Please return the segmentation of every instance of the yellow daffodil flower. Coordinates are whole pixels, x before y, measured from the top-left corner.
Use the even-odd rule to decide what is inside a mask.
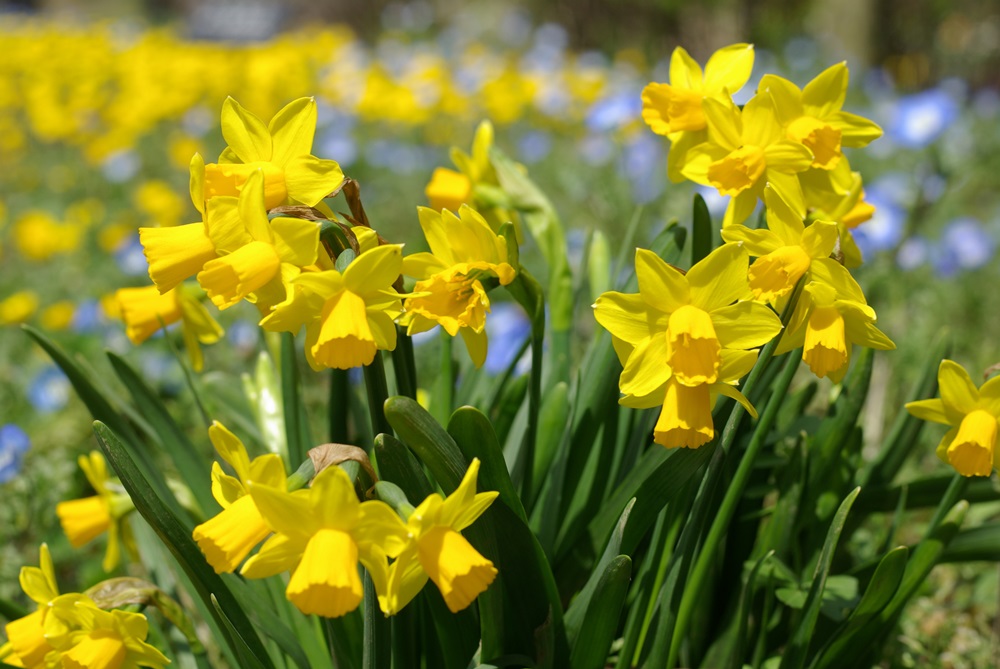
[[[874,325],[876,318],[875,312],[867,303],[860,287],[845,268],[833,259],[819,259],[812,262],[809,272],[810,281],[805,287],[775,352],[779,355],[803,346],[803,359],[818,378],[829,376],[834,382],[839,382],[846,373],[850,359],[851,345],[856,344],[879,350],[892,350],[896,345]]]
[[[731,196],[722,226],[743,222],[753,210],[766,184],[770,183],[795,209],[803,208],[801,187],[795,175],[809,167],[814,160],[811,151],[800,143],[787,139],[777,118],[771,97],[757,94],[740,110],[730,100],[704,99],[703,106],[708,122],[708,140],[687,152],[682,174],[695,182],[717,188],[720,194]]]
[[[753,45],[740,43],[728,46],[717,51],[709,58],[704,71],[682,46],[674,49],[670,63],[670,83],[650,83],[642,91],[642,116],[653,132],[669,137],[672,143],[668,158],[668,175],[675,183],[684,180],[681,171],[688,150],[706,139],[707,122],[702,103],[707,97],[726,102],[747,83],[755,60]]]
[[[215,421],[209,429],[209,437],[220,457],[236,471],[236,477],[225,474],[218,462],[212,462],[212,495],[224,510],[210,519],[194,528],[193,537],[209,563],[217,573],[233,572],[254,547],[266,538],[270,532],[247,489],[250,483],[284,489],[286,485],[286,473],[281,457],[276,454],[266,454],[251,460],[243,443],[221,423]]]
[[[135,508],[118,483],[111,480],[108,474],[106,461],[98,451],[92,451],[87,455],[81,455],[77,462],[97,495],[58,503],[55,510],[65,534],[74,548],[79,548],[104,532],[108,532],[108,543],[103,565],[105,571],[112,571],[120,560],[121,541],[128,546],[132,544],[131,531],[124,517]]]
[[[47,545],[43,543],[40,548],[39,567],[22,567],[20,573],[20,585],[25,594],[38,605],[37,610],[29,615],[9,622],[5,629],[9,641],[0,648],[0,660],[15,666],[31,667],[44,666],[45,655],[52,649],[44,635],[44,623],[50,602],[59,596],[52,559]]]
[[[882,135],[882,129],[873,122],[857,115],[842,111],[848,83],[848,70],[845,62],[841,62],[822,72],[802,89],[786,79],[770,74],[763,76],[758,90],[768,92],[774,101],[778,117],[785,130],[787,138],[805,145],[814,154],[813,167],[828,170],[834,168],[842,157],[841,147],[863,147]]]
[[[439,212],[423,207],[418,208],[419,221],[431,249],[430,253],[417,253],[403,258],[403,273],[418,279],[412,296],[405,303],[406,312],[399,322],[408,327],[408,335],[424,332],[439,324],[453,337],[461,333],[475,366],[481,367],[486,357],[488,343],[485,328],[485,315],[490,309],[490,302],[482,281],[494,277],[502,285],[508,285],[516,277],[516,270],[508,261],[507,239],[497,235],[483,217],[468,205],[462,205],[458,216],[447,210]]]
[[[486,511],[500,493],[494,491],[475,493],[480,461],[473,459],[459,487],[446,498],[436,493],[430,495],[410,514],[406,525],[409,535],[409,541],[388,570],[386,591],[379,593],[380,606],[387,615],[396,614],[418,594],[429,578],[439,589],[450,611],[457,612],[466,608],[492,583],[498,573],[492,562],[481,555],[460,533]]]
[[[209,313],[199,298],[200,291],[195,285],[180,284],[163,294],[154,286],[119,289],[115,294],[119,315],[126,325],[126,335],[133,344],[139,345],[164,326],[180,321],[185,345],[195,371],[201,371],[203,367],[203,357],[200,344],[209,345],[217,342],[225,332]]]
[[[340,466],[329,466],[316,476],[310,488],[292,492],[251,483],[249,487],[253,500],[267,524],[275,533],[241,569],[241,574],[249,578],[262,578],[286,571],[292,571],[285,595],[302,613],[338,617],[356,609],[362,600],[363,590],[357,567],[359,561],[369,570],[380,592],[386,586],[380,579],[386,572],[386,557],[396,557],[404,548],[408,539],[406,527],[390,506],[378,500],[359,502],[352,482]]]
[[[613,336],[632,347],[620,379],[620,391],[627,395],[644,396],[663,386],[671,376],[684,385],[695,386],[718,382],[722,349],[751,349],[767,343],[781,330],[781,322],[772,310],[763,304],[746,300],[751,296],[747,280],[748,254],[740,244],[727,244],[718,248],[684,274],[648,250],[637,249],[635,260],[639,294],[608,292],[600,296],[594,306],[595,317]]]
[[[394,350],[396,343],[396,331],[393,320],[402,310],[400,296],[393,287],[402,270],[401,246],[395,245],[382,245],[361,254],[351,262],[342,274],[336,270],[302,272],[291,280],[292,290],[286,300],[275,307],[273,312],[261,321],[261,326],[268,330],[297,332],[302,326],[306,327],[306,357],[312,368],[318,371],[325,368],[347,369],[370,364],[378,350]]]
[[[137,669],[141,668],[162,669],[171,662],[157,648],[145,642],[148,635],[148,622],[145,615],[118,610],[104,611],[85,595],[73,593],[61,596],[52,601],[44,623],[45,637],[53,649],[46,658],[46,666],[79,669]]]
[[[319,226],[316,222],[297,218],[277,217],[269,221],[264,205],[265,173],[258,169],[247,175],[239,197],[223,196],[212,197],[207,206],[206,223],[207,232],[219,256],[205,263],[196,278],[219,309],[229,308],[245,298],[258,302],[263,314],[267,314],[273,305],[285,299],[284,281],[297,273],[299,268],[314,264],[318,258],[319,240]]]
[[[847,158],[843,157],[833,169],[828,170],[812,168],[799,174],[800,181],[809,218],[835,221],[838,227],[839,239],[839,253],[846,267],[852,269],[860,266],[863,261],[862,255],[854,240],[851,230],[873,217],[876,208],[865,200],[861,174],[851,170]]]
[[[35,315],[39,306],[38,294],[32,290],[20,290],[0,301],[0,325],[7,325],[26,322]]]
[[[716,382],[687,385],[678,381],[668,366],[665,382],[645,395],[626,394],[618,402],[624,406],[640,409],[660,407],[661,410],[654,428],[654,442],[669,448],[683,447],[696,448],[710,442],[715,436],[712,410],[719,395],[724,395],[739,401],[753,418],[757,417],[756,411],[747,398],[735,388],[739,380],[751,370],[757,359],[757,351],[741,351],[725,349],[720,354],[721,361]],[[627,362],[633,347],[615,337],[615,349],[623,366]]]
[[[524,243],[519,220],[515,213],[477,196],[477,190],[499,189],[500,185],[489,156],[494,140],[494,129],[491,122],[484,120],[477,126],[470,155],[456,147],[452,147],[450,157],[458,171],[446,168],[436,168],[424,192],[431,208],[439,212],[443,210],[458,211],[462,205],[470,205],[483,216],[494,231],[499,230],[500,226],[509,221],[514,222],[517,243]]]
[[[838,229],[835,223],[817,220],[805,228],[802,218],[793,211],[771,187],[765,187],[767,229],[751,229],[741,225],[732,225],[722,230],[722,237],[727,242],[743,242],[750,255],[758,257],[749,267],[749,285],[756,299],[771,303],[791,292],[800,278],[805,275],[814,259],[827,258],[834,252],[838,239]]]
[[[716,395],[722,393],[741,401],[753,415],[753,408],[733,386],[754,364],[757,353],[744,350],[763,346],[782,330],[780,320],[766,305],[748,300],[751,295],[747,280],[749,256],[741,244],[724,244],[683,274],[648,250],[637,249],[635,263],[639,286],[639,294],[603,293],[594,305],[596,320],[612,334],[615,349],[624,368],[619,381],[623,405],[639,408],[663,407],[654,434],[657,443],[670,447],[699,447],[715,436],[710,413]]]
[[[994,377],[978,388],[962,365],[950,360],[943,360],[939,367],[938,380],[940,399],[922,400],[906,403],[907,412],[920,419],[943,424],[951,427],[939,443],[936,452],[940,459],[950,464],[963,476],[990,476],[993,470],[1000,466],[1000,454],[997,449],[998,420],[1000,416],[1000,377]]]
[[[259,172],[263,175],[264,206],[267,210],[286,204],[316,206],[345,180],[343,173],[336,161],[319,159],[311,154],[318,109],[313,98],[300,98],[283,107],[266,126],[261,120],[230,97],[222,106],[222,134],[228,144],[217,164],[199,165],[197,161],[192,163],[192,190],[201,192],[206,203],[216,196],[239,196],[251,174]]]

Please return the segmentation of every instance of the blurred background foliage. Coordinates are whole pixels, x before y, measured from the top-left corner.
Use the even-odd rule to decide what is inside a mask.
[[[420,246],[415,207],[435,166],[449,166],[448,146],[468,147],[475,125],[485,117],[497,124],[497,144],[524,164],[555,204],[569,229],[570,263],[578,271],[591,231],[601,230],[614,244],[639,206],[650,236],[672,217],[689,226],[692,185],[669,184],[665,172],[666,144],[642,123],[640,91],[648,81],[667,81],[669,53],[681,44],[700,62],[722,44],[755,42],[758,58],[746,96],[764,72],[776,72],[802,85],[834,61],[847,60],[851,70],[848,109],[880,122],[887,134],[864,152],[850,156],[878,213],[856,233],[867,260],[858,277],[899,351],[879,356],[863,426],[872,450],[899,411],[932,339],[946,325],[954,338],[953,358],[972,370],[984,370],[999,360],[994,333],[1000,331],[1000,274],[994,257],[1000,224],[1000,4],[987,0],[709,0],[511,2],[257,1],[24,0],[0,5],[0,432],[0,595],[15,595],[17,569],[34,559],[38,541],[49,540],[59,564],[82,586],[99,579],[102,545],[72,552],[49,509],[87,489],[74,457],[92,446],[91,422],[63,376],[15,325],[33,322],[101,369],[105,347],[125,355],[182,411],[194,411],[183,391],[183,376],[163,336],[135,349],[127,342],[109,296],[120,286],[149,284],[136,230],[142,225],[176,225],[198,219],[187,195],[187,162],[195,151],[213,159],[222,147],[217,111],[228,94],[263,118],[300,95],[316,95],[322,109],[314,153],[337,160],[360,184],[372,223],[388,239]],[[893,653],[895,666],[990,667],[997,609],[997,573],[993,568],[938,568],[906,620]],[[220,314],[227,342],[207,349],[205,383],[214,392],[241,402],[233,375],[251,372],[261,343],[254,309],[244,304]],[[498,370],[527,337],[528,322],[517,306],[499,304],[491,325]],[[909,463],[914,472],[940,467],[931,452],[938,435],[926,433],[926,458]],[[325,379],[311,379],[308,401],[325,401]],[[718,218],[726,203],[713,192],[702,192]],[[576,325],[582,340],[596,327],[589,319]],[[527,244],[528,264],[541,262]]]

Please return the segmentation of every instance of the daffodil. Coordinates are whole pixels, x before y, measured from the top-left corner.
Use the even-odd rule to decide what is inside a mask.
[[[493,198],[482,197],[486,192],[501,188],[497,176],[490,160],[490,152],[494,139],[494,127],[489,121],[482,121],[476,129],[470,155],[455,146],[451,148],[450,158],[459,171],[437,167],[424,191],[431,208],[439,212],[445,209],[457,212],[462,205],[469,205],[478,211],[495,231],[507,221],[513,221],[518,244],[523,242],[519,219],[513,211],[496,205]]]
[[[131,532],[125,517],[134,507],[131,500],[118,483],[111,480],[108,474],[106,461],[98,451],[92,451],[87,455],[81,455],[77,461],[88,481],[97,494],[93,496],[59,503],[55,509],[63,530],[73,547],[78,548],[104,533],[108,532],[108,542],[103,567],[105,571],[111,571],[119,562],[122,542],[128,547],[132,545]]]
[[[155,286],[119,289],[115,295],[119,314],[126,326],[126,334],[131,342],[136,345],[140,344],[164,326],[180,321],[184,341],[195,372],[203,369],[203,357],[200,344],[209,345],[217,342],[225,332],[209,313],[199,298],[200,290],[194,285],[180,284],[165,293],[161,293]]]
[[[721,195],[731,196],[722,226],[743,222],[753,210],[766,184],[770,183],[796,210],[802,208],[802,192],[796,174],[808,168],[814,160],[812,152],[801,143],[787,139],[774,110],[774,104],[768,95],[756,95],[740,110],[730,100],[704,99],[703,106],[708,122],[708,139],[686,153],[682,174],[695,182],[717,188]]]
[[[336,161],[319,159],[311,154],[317,116],[317,107],[314,98],[299,98],[284,106],[267,125],[230,97],[224,102],[222,112],[222,134],[228,145],[221,155],[218,164],[200,164],[196,160],[191,165],[192,192],[201,192],[205,203],[218,196],[239,196],[251,174],[261,173],[263,177],[264,206],[267,210],[286,204],[316,206],[345,180],[343,173]]]
[[[868,304],[860,287],[845,268],[833,259],[819,259],[812,262],[809,272],[809,279],[798,302],[775,352],[776,356],[802,346],[804,360],[816,376],[821,378],[829,376],[834,382],[839,382],[846,373],[850,359],[851,347],[856,344],[879,350],[892,350],[896,345],[875,326],[876,313]]]
[[[953,466],[957,472],[964,476],[990,476],[993,470],[1000,466],[1000,453],[997,449],[998,420],[1000,416],[1000,377],[994,377],[978,388],[962,365],[950,360],[943,360],[939,365],[938,382],[941,398],[908,402],[905,407],[909,413],[920,419],[947,425],[951,428],[941,440],[936,450],[938,457]]]
[[[853,238],[852,230],[862,223],[872,218],[876,208],[866,201],[861,174],[851,170],[847,158],[843,157],[833,169],[828,170],[812,168],[799,174],[800,183],[802,187],[806,212],[811,219],[822,219],[837,222],[839,238],[838,252],[847,268],[851,269],[860,266],[863,260],[861,252]]]
[[[315,221],[279,216],[270,221],[264,206],[265,173],[256,168],[248,174],[239,197],[225,196],[212,197],[207,206],[206,230],[219,256],[205,263],[196,278],[219,309],[229,308],[246,297],[257,303],[265,316],[273,305],[285,299],[285,282],[297,274],[301,267],[312,265],[317,261],[319,245],[319,226]]]
[[[684,274],[649,251],[638,248],[635,260],[639,294],[603,293],[594,305],[596,320],[612,334],[614,347],[624,368],[619,381],[623,405],[639,408],[663,407],[655,435],[657,442],[669,447],[681,446],[696,447],[710,441],[714,433],[710,414],[714,396],[720,393],[736,398],[753,412],[753,408],[733,386],[753,366],[757,353],[745,351],[767,343],[782,330],[780,320],[768,306],[752,301],[747,279],[749,258],[743,246],[733,243],[718,248]]]
[[[52,601],[44,623],[45,637],[53,649],[46,658],[46,666],[68,669],[137,669],[141,667],[161,669],[171,662],[159,650],[145,641],[148,635],[148,621],[144,615],[120,610],[104,611],[85,595],[73,593],[61,596]]]
[[[626,394],[618,402],[624,406],[640,409],[660,407],[660,413],[654,428],[654,442],[669,448],[683,447],[696,448],[712,440],[715,435],[712,410],[719,395],[724,395],[739,401],[753,418],[757,417],[756,411],[744,395],[735,388],[739,380],[751,370],[757,359],[757,351],[723,350],[720,355],[721,361],[716,382],[687,385],[678,381],[668,366],[665,381],[658,387],[643,395]],[[621,340],[615,340],[615,348],[621,362],[625,364],[633,348]]]
[[[883,131],[877,124],[860,116],[842,111],[848,83],[848,70],[845,62],[841,62],[823,71],[802,89],[786,79],[772,74],[764,75],[757,90],[769,93],[774,102],[778,118],[785,130],[787,138],[805,145],[814,154],[813,167],[828,170],[834,168],[842,157],[842,147],[862,147],[881,136]]]
[[[685,273],[668,264],[649,250],[636,250],[635,264],[639,287],[639,294],[608,292],[600,296],[594,306],[596,320],[615,337],[632,348],[619,381],[622,394],[643,396],[662,386],[672,377],[682,384],[693,386],[718,382],[722,349],[748,349],[758,347],[770,341],[781,329],[780,320],[768,306],[746,299],[751,296],[747,280],[748,254],[740,244],[725,244],[711,253]]]
[[[670,83],[650,83],[642,91],[642,118],[655,133],[669,137],[672,144],[668,157],[668,176],[677,183],[683,180],[681,170],[688,150],[706,139],[707,122],[702,102],[709,98],[726,102],[745,85],[751,74],[754,61],[753,45],[740,43],[725,47],[717,51],[709,58],[704,71],[682,47],[676,47],[671,56],[669,75]]]
[[[347,369],[370,364],[379,350],[393,350],[396,345],[396,329],[393,321],[402,311],[400,295],[393,287],[402,270],[401,246],[396,245],[381,245],[356,257],[342,273],[336,270],[302,272],[290,281],[292,288],[287,299],[275,307],[272,313],[259,323],[267,330],[297,332],[301,327],[306,326],[305,357],[312,368],[318,371],[325,368]]]
[[[405,301],[406,312],[400,320],[411,335],[428,330],[439,324],[451,336],[462,335],[474,363],[479,367],[485,362],[488,344],[485,326],[486,313],[490,310],[490,302],[483,281],[494,279],[505,286],[515,279],[516,271],[509,261],[506,239],[496,234],[482,216],[472,208],[462,205],[458,216],[447,210],[439,212],[423,207],[418,208],[419,221],[432,252],[411,254],[403,259],[403,272],[418,279],[413,296]]]
[[[250,483],[250,493],[264,520],[275,534],[243,566],[240,573],[249,578],[262,578],[286,571],[292,572],[285,595],[303,613],[337,618],[355,609],[362,600],[363,590],[358,571],[358,561],[370,571],[379,591],[386,587],[380,579],[386,572],[387,557],[395,557],[405,548],[408,532],[400,517],[386,504],[378,500],[359,502],[352,481],[340,466],[329,466],[316,476],[310,488],[292,492]]]
[[[194,528],[193,537],[210,565],[219,573],[234,571],[254,547],[266,538],[270,532],[247,489],[250,483],[284,489],[286,485],[286,473],[281,457],[276,454],[266,454],[250,460],[243,442],[216,420],[209,429],[210,440],[218,453],[235,471],[236,477],[226,474],[218,462],[212,462],[212,494],[223,509],[219,514]]]
[[[42,666],[46,655],[52,649],[44,635],[44,623],[50,602],[60,595],[55,577],[54,565],[47,545],[43,543],[39,551],[39,567],[22,567],[20,573],[20,584],[23,592],[39,606],[33,613],[7,623],[5,630],[9,641],[0,648],[0,660],[10,664],[17,661],[16,666],[33,667]]]
[[[732,225],[722,230],[722,237],[727,242],[743,242],[750,255],[758,257],[749,267],[749,285],[756,299],[772,303],[791,292],[800,278],[806,274],[813,260],[828,257],[834,252],[838,239],[838,231],[836,223],[817,220],[806,227],[801,217],[792,210],[771,187],[765,187],[767,229],[751,229],[741,225]]]
[[[379,593],[380,606],[387,615],[396,614],[418,594],[429,578],[439,589],[449,610],[457,612],[466,608],[492,583],[498,573],[491,561],[484,557],[462,536],[461,531],[473,523],[493,502],[499,494],[495,491],[475,493],[480,461],[474,458],[458,488],[446,498],[436,493],[429,495],[409,516],[406,526],[410,540],[388,570],[386,591]]]

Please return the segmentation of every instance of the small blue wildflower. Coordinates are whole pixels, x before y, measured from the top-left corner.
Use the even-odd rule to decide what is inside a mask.
[[[101,167],[102,172],[108,181],[114,183],[122,183],[130,180],[137,174],[141,167],[141,161],[138,155],[132,151],[119,151],[108,156],[103,163]]]
[[[148,274],[148,265],[138,235],[131,235],[116,248],[113,255],[121,271],[128,276],[144,276]]]
[[[916,94],[902,97],[897,101],[890,121],[887,125],[887,135],[896,143],[907,148],[916,149],[925,147],[933,142],[949,127],[957,120],[959,113],[958,103],[942,88],[935,88]]]
[[[0,429],[0,483],[5,483],[15,478],[20,471],[25,453],[30,449],[30,440],[27,434],[18,426],[14,424],[5,424]]]
[[[50,413],[61,409],[66,406],[69,399],[70,389],[70,382],[61,370],[54,366],[48,366],[36,375],[29,384],[27,392],[29,400],[36,410],[42,413]]]
[[[926,238],[918,235],[914,235],[903,241],[898,250],[896,256],[896,261],[898,266],[905,271],[910,271],[914,270],[928,262],[931,255],[931,251],[930,244]]]
[[[593,132],[605,132],[623,127],[641,118],[642,106],[641,92],[637,90],[626,90],[599,100],[592,105],[585,120],[587,129]]]
[[[538,162],[546,157],[550,153],[552,146],[552,139],[550,134],[542,131],[531,131],[522,136],[518,142],[519,156],[522,161],[529,164]]]
[[[949,251],[958,267],[964,270],[970,270],[980,268],[990,261],[995,251],[996,241],[978,220],[966,217],[954,220],[947,225],[942,235],[942,246]]]
[[[513,361],[515,356],[530,334],[531,327],[529,319],[520,306],[511,302],[497,302],[492,305],[491,313],[486,321],[486,327],[489,344],[486,360],[484,366],[489,373],[496,374],[503,372]]]

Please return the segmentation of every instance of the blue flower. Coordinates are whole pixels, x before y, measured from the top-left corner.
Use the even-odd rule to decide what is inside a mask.
[[[650,202],[663,192],[666,180],[665,175],[665,157],[663,153],[661,142],[653,135],[644,133],[625,146],[622,162],[622,171],[632,186],[633,198],[638,205]]]
[[[0,483],[5,483],[13,479],[20,471],[25,453],[30,449],[30,440],[27,434],[18,426],[14,424],[7,424],[0,427]]]
[[[129,276],[144,276],[148,274],[148,265],[144,254],[143,247],[139,239],[138,235],[131,235],[118,246],[114,252],[114,257],[119,267],[123,273]]]
[[[486,360],[484,366],[489,373],[496,374],[503,372],[513,361],[524,342],[530,335],[531,326],[528,317],[518,305],[510,302],[497,302],[492,305],[490,316],[486,320],[486,327],[489,344]]]
[[[38,373],[30,383],[27,391],[29,401],[40,413],[50,413],[61,409],[66,406],[69,399],[70,387],[70,382],[61,370],[54,366],[48,366]]]
[[[636,90],[627,90],[599,100],[592,105],[585,120],[586,126],[591,132],[604,132],[620,128],[634,122],[641,117],[642,107],[641,91]]]
[[[911,149],[923,148],[933,142],[959,117],[959,107],[955,100],[944,89],[937,88],[900,98],[897,102],[890,121],[887,126],[887,135],[898,144]]]
[[[978,220],[971,218],[960,218],[948,223],[942,235],[942,245],[953,258],[958,268],[965,270],[977,269],[989,262],[995,251],[996,241]]]
[[[534,163],[543,159],[550,153],[552,145],[552,139],[550,134],[540,131],[531,131],[522,136],[518,142],[519,156],[524,163]]]
[[[906,271],[911,271],[921,266],[927,262],[931,255],[931,250],[930,245],[927,239],[921,236],[915,235],[905,240],[900,246],[897,252],[896,261],[899,267]]]
[[[869,258],[875,253],[896,247],[902,239],[906,220],[906,214],[903,208],[898,205],[896,199],[887,189],[883,190],[875,184],[866,191],[866,200],[876,208],[874,214],[871,219],[863,223],[853,230],[853,234],[855,241],[865,258]]]
[[[100,304],[97,300],[90,299],[86,299],[78,302],[71,321],[71,327],[74,332],[81,334],[86,334],[98,332],[107,324],[107,319]]]
[[[236,320],[226,328],[226,337],[229,342],[237,352],[245,357],[253,355],[257,350],[260,340],[260,331],[256,323],[245,320]]]

